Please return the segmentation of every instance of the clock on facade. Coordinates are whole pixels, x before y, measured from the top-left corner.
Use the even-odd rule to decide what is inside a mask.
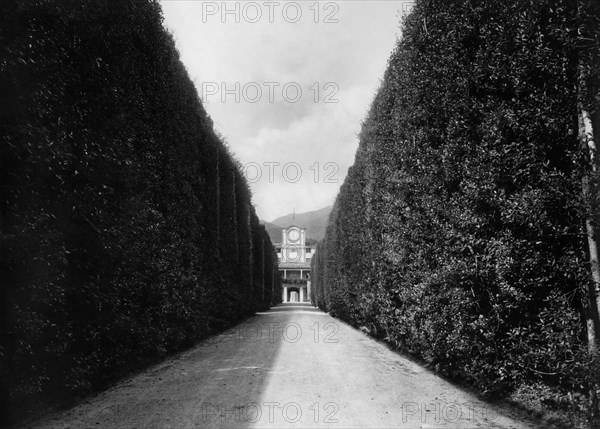
[[[296,242],[300,238],[300,234],[298,230],[296,229],[291,229],[288,233],[288,237],[289,241]]]

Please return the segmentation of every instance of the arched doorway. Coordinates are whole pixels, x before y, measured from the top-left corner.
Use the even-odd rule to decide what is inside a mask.
[[[282,300],[283,303],[292,303],[290,302],[298,303],[302,303],[306,302],[309,298],[306,285],[292,285],[283,283]]]
[[[291,302],[296,303],[300,302],[300,297],[299,288],[297,287],[288,287],[287,290],[287,302]]]

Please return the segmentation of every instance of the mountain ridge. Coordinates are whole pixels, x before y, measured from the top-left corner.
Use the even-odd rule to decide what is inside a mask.
[[[301,213],[292,213],[281,216],[270,222],[262,220],[259,222],[264,225],[272,241],[277,242],[281,242],[281,229],[295,226],[306,229],[306,234],[307,240],[313,240],[318,241],[324,237],[325,231],[330,213],[332,209],[333,205],[329,205],[320,209]]]

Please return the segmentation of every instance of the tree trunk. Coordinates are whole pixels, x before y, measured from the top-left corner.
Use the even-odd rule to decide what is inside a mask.
[[[583,123],[584,141],[588,149],[592,175],[592,182],[587,184],[591,213],[586,220],[590,258],[591,271],[595,294],[596,302],[596,310],[600,309],[600,271],[598,245],[598,226],[594,219],[598,216],[598,194],[599,190],[597,174],[598,174],[597,161],[597,148],[593,128],[592,121],[589,114],[585,109],[581,108],[581,114]]]
[[[578,0],[576,4],[578,26],[576,43],[574,47],[577,54],[577,88],[579,128],[579,136],[581,147],[585,154],[588,162],[584,169],[582,180],[585,209],[585,223],[590,263],[590,273],[591,277],[588,282],[587,319],[588,348],[594,369],[599,358],[598,349],[598,331],[600,327],[599,315],[600,301],[600,269],[598,259],[598,214],[599,204],[598,197],[599,190],[597,148],[594,135],[593,124],[586,102],[590,98],[588,93],[591,89],[589,85],[591,81],[590,72],[595,69],[595,65],[590,63],[596,55],[587,48],[588,44],[586,40],[596,40],[596,34],[590,34],[590,19],[587,1]],[[589,386],[590,412],[590,424],[594,427],[600,423],[600,415],[598,405],[597,384],[597,376],[593,368],[590,374]],[[594,46],[591,50],[598,50]],[[592,15],[592,21],[596,21]]]
[[[587,151],[590,168],[589,173],[584,175],[583,182],[583,194],[587,208],[587,212],[585,221],[590,262],[591,280],[588,288],[592,323],[588,320],[588,344],[591,352],[597,351],[598,333],[594,331],[599,327],[599,319],[598,310],[600,307],[600,273],[597,228],[596,222],[593,220],[597,215],[597,194],[599,189],[596,176],[598,171],[596,166],[597,161],[596,157],[597,151],[593,130],[592,122],[589,114],[585,108],[580,104],[579,106],[580,128],[579,134],[583,149]],[[593,332],[589,331],[593,328]]]
[[[592,123],[589,113],[582,104],[579,104],[579,136],[582,146],[588,156],[589,166],[582,180],[584,201],[586,206],[586,216],[585,221],[590,262],[591,280],[588,284],[588,299],[586,316],[588,347],[592,359],[598,359],[598,339],[597,330],[600,325],[599,317],[600,299],[600,270],[598,258],[598,245],[597,226],[593,219],[597,216],[597,205],[599,187],[597,181],[597,161],[596,156],[597,152]],[[598,399],[596,390],[597,386],[594,381],[590,379],[590,420],[595,423],[599,418]]]

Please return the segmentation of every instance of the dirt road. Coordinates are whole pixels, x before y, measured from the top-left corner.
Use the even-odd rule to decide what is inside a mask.
[[[38,423],[36,427],[77,428],[282,428],[438,428],[534,428],[535,424],[520,420],[508,410],[491,406],[390,350],[385,346],[311,306],[284,304],[256,316],[224,334],[211,339],[180,355],[124,381],[110,389],[66,412]]]

